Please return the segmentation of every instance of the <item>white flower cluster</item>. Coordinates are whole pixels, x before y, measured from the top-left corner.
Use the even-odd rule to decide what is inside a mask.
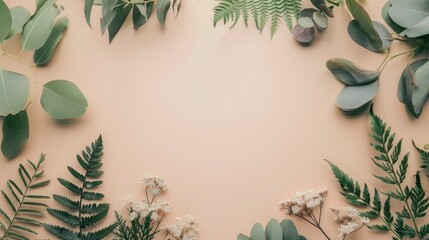
[[[293,197],[293,198],[283,202],[279,204],[281,209],[285,209],[287,214],[292,215],[307,215],[314,209],[322,205],[327,195],[327,190],[317,192],[313,190],[310,190],[306,192],[297,192]]]
[[[152,195],[156,196],[167,190],[167,187],[163,179],[159,177],[153,176],[145,176],[141,183],[146,186],[146,187],[150,192]]]
[[[197,234],[199,230],[198,227],[198,223],[196,219],[189,215],[186,219],[178,218],[176,218],[176,223],[165,226],[164,230],[173,237],[177,240],[197,240]]]
[[[352,207],[344,207],[339,209],[335,208],[331,208],[331,210],[336,216],[336,220],[341,223],[340,224],[339,232],[339,238],[340,240],[344,240],[347,235],[352,233],[360,229],[369,222],[369,218],[361,217],[356,209]]]

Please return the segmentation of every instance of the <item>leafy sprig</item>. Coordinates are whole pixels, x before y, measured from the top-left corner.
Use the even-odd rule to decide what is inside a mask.
[[[404,183],[407,177],[408,163],[409,153],[404,154],[401,158],[402,143],[402,139],[395,143],[395,135],[382,119],[373,113],[372,108],[370,113],[371,125],[371,136],[374,141],[370,144],[379,154],[372,159],[373,163],[385,174],[373,176],[385,184],[393,186],[393,190],[385,192],[377,189],[374,190],[374,196],[371,202],[371,195],[366,182],[361,192],[360,184],[344,172],[334,164],[329,162],[333,173],[340,185],[342,195],[353,205],[370,209],[361,215],[371,218],[377,218],[381,220],[383,224],[377,225],[373,225],[368,228],[385,232],[390,231],[394,235],[392,239],[402,239],[405,237],[422,239],[429,234],[427,230],[427,223],[419,227],[417,219],[425,217],[429,206],[429,200],[422,186],[419,171],[414,175],[415,183],[412,187]],[[402,205],[402,209],[393,212],[391,208],[391,200],[399,201]],[[380,198],[380,192],[386,197],[383,203]]]
[[[45,161],[45,155],[41,154],[39,161],[35,163],[30,160],[27,161],[31,167],[31,171],[28,171],[26,167],[22,164],[19,165],[18,171],[21,182],[21,184],[19,184],[13,180],[9,179],[6,184],[9,191],[9,194],[2,190],[1,193],[6,201],[8,206],[13,214],[8,214],[5,209],[0,208],[0,232],[3,232],[0,239],[19,239],[26,240],[31,239],[25,235],[28,234],[38,234],[34,228],[43,224],[36,218],[44,215],[44,209],[48,206],[42,201],[50,198],[50,197],[33,193],[33,191],[43,187],[49,184],[51,180],[41,180],[44,174],[44,170],[41,170],[42,163]]]
[[[109,209],[109,204],[98,202],[105,197],[102,193],[92,191],[103,183],[99,178],[105,173],[99,169],[103,166],[101,160],[103,153],[103,144],[101,136],[89,147],[86,147],[86,151],[82,151],[82,155],[77,155],[77,161],[84,171],[83,174],[71,167],[68,167],[69,173],[79,182],[79,186],[72,182],[62,178],[58,178],[59,183],[74,195],[76,195],[78,200],[74,200],[68,197],[60,195],[53,195],[54,199],[66,209],[63,210],[49,208],[48,213],[65,224],[65,226],[59,226],[48,224],[44,224],[45,229],[52,234],[61,239],[84,239],[99,240],[104,238],[110,234],[116,226],[113,224],[99,230],[91,232],[87,232],[88,228],[92,229],[102,220],[107,216]]]
[[[123,218],[119,213],[115,211],[116,223],[117,224],[115,230],[114,229],[115,240],[127,240],[131,239],[146,240],[150,240],[154,239],[156,235],[159,231],[155,229],[155,227],[152,223],[152,218],[150,214],[146,216],[142,219],[139,215],[134,219],[130,221],[130,224],[128,224],[128,221]]]

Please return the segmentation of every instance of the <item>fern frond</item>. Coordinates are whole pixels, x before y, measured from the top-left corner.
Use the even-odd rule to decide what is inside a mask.
[[[151,214],[149,214],[140,221],[141,217],[139,216],[137,217],[128,224],[127,220],[124,219],[119,213],[115,211],[116,222],[116,227],[114,231],[115,236],[114,240],[124,240],[135,239],[152,240],[158,232],[155,228],[152,223],[152,219]]]
[[[91,232],[84,232],[87,228],[91,227],[91,229],[102,221],[107,216],[109,209],[109,204],[103,203],[92,203],[92,201],[98,201],[103,199],[104,195],[100,193],[91,191],[87,191],[87,189],[94,189],[103,183],[98,179],[105,173],[99,169],[102,167],[101,159],[103,155],[103,144],[101,135],[97,140],[84,150],[81,154],[77,156],[77,161],[84,172],[80,172],[69,166],[68,170],[73,177],[75,181],[73,182],[60,178],[58,179],[59,183],[73,194],[78,196],[78,200],[73,200],[67,197],[59,195],[53,195],[54,200],[61,204],[66,210],[52,209],[48,209],[48,213],[65,224],[67,226],[56,226],[48,224],[44,224],[45,229],[52,234],[61,239],[69,239],[100,240],[108,236],[115,228],[114,224],[100,230]],[[77,184],[73,183],[80,182]]]
[[[227,0],[220,0],[220,2],[214,9],[214,14],[213,21],[215,27],[221,20],[226,24],[232,22],[231,27],[232,29],[241,17],[246,26],[248,25],[248,20],[251,16],[256,24],[256,28],[262,33],[269,22],[271,23],[270,28],[270,34],[272,38],[277,31],[282,18],[286,23],[288,27],[292,32],[294,20],[301,10],[302,8],[302,0]]]
[[[38,180],[43,176],[44,171],[40,169],[42,164],[45,160],[45,155],[42,153],[37,164],[36,164],[29,160],[27,160],[32,169],[31,174],[22,163],[19,166],[18,173],[24,188],[12,180],[8,180],[6,184],[10,194],[8,195],[5,191],[1,191],[4,198],[13,215],[9,215],[6,211],[0,208],[0,232],[2,232],[0,239],[30,239],[25,235],[30,234],[38,234],[33,228],[41,225],[41,222],[33,218],[39,217],[44,215],[42,211],[48,206],[41,201],[49,198],[48,196],[31,194],[32,191],[36,189],[41,188],[49,184],[49,180],[42,181]]]
[[[429,152],[419,148],[415,143],[413,140],[413,144],[415,148],[416,148],[418,152],[420,157],[423,164],[421,167],[424,171],[425,170],[426,175],[429,177]]]

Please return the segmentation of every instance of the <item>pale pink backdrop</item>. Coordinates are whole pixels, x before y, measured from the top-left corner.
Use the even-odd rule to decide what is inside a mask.
[[[282,26],[272,41],[267,33],[260,35],[252,24],[248,30],[240,23],[232,30],[222,24],[213,29],[212,10],[217,1],[203,0],[184,0],[179,18],[168,17],[166,31],[161,30],[155,15],[148,24],[135,33],[132,29],[131,20],[127,21],[111,46],[106,36],[102,37],[98,26],[100,11],[95,8],[92,20],[94,29],[89,29],[84,20],[83,1],[59,0],[70,20],[69,28],[51,64],[34,72],[41,84],[54,79],[66,79],[75,82],[87,96],[89,103],[87,114],[78,120],[60,124],[54,121],[44,112],[39,103],[40,87],[34,88],[34,99],[29,109],[31,134],[29,141],[21,155],[12,162],[1,157],[0,180],[3,190],[7,178],[17,178],[16,171],[19,163],[28,158],[36,160],[41,152],[47,153],[46,174],[53,179],[45,194],[66,193],[54,178],[60,177],[71,178],[65,166],[79,167],[74,156],[84,147],[103,133],[105,146],[103,191],[114,209],[118,209],[122,198],[129,194],[143,198],[140,180],[144,175],[158,175],[165,179],[169,188],[166,198],[173,204],[173,210],[166,222],[191,214],[199,219],[201,240],[233,240],[239,232],[248,233],[255,222],[267,223],[270,218],[282,219],[286,216],[276,207],[279,202],[292,196],[293,192],[311,189],[329,189],[326,206],[342,206],[346,204],[339,195],[337,185],[324,158],[334,161],[358,180],[365,180],[371,185],[380,186],[372,176],[374,169],[369,158],[375,154],[369,147],[369,125],[367,115],[348,117],[335,107],[335,99],[342,87],[325,68],[326,60],[333,57],[346,57],[365,67],[376,68],[383,58],[354,44],[347,34],[346,26],[350,18],[345,10],[336,10],[337,17],[330,21],[330,27],[325,33],[319,34],[311,47],[302,47],[295,43],[286,26]],[[412,119],[396,98],[396,85],[406,60],[393,60],[382,75],[380,92],[376,98],[375,111],[391,124],[399,136],[405,137],[404,149],[411,149],[411,138],[421,145],[429,142],[429,108],[424,112],[419,120]],[[337,239],[337,226],[331,213],[325,207],[323,223],[332,239]],[[297,219],[298,229],[310,239],[323,239],[322,234]],[[375,19],[381,20],[380,11],[384,1],[366,1],[365,5]],[[377,235],[365,229],[348,239],[390,239],[388,235]],[[9,6],[21,4],[34,9],[32,0],[6,0]],[[16,51],[19,42],[15,39],[5,45],[9,51]],[[415,169],[418,165],[416,152],[412,150],[410,167]],[[21,70],[20,66],[2,59],[2,64]],[[39,228],[40,234],[37,238],[54,238]],[[53,219],[47,216],[46,221],[53,224]],[[108,220],[114,220],[112,211]],[[50,200],[50,206],[58,206]]]

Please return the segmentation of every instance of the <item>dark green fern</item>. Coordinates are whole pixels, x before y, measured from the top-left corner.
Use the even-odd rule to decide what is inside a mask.
[[[27,160],[32,169],[31,173],[26,169],[24,165],[20,164],[18,171],[22,186],[19,184],[12,180],[8,180],[6,184],[10,194],[3,191],[1,192],[9,207],[13,215],[8,214],[4,209],[0,208],[0,214],[1,218],[0,225],[0,232],[3,232],[1,240],[14,239],[28,240],[29,238],[25,234],[38,234],[33,228],[42,224],[37,218],[44,215],[43,210],[48,206],[41,201],[50,197],[41,195],[36,195],[31,192],[34,190],[43,187],[49,184],[50,180],[39,180],[43,177],[44,171],[39,169],[46,158],[43,153],[39,159],[38,163],[36,164],[29,160]]]
[[[424,164],[420,167],[425,171],[425,173],[429,178],[429,152],[419,148],[413,141],[413,143],[418,152],[423,163]]]
[[[65,196],[56,195],[52,197],[67,210],[62,210],[49,208],[48,211],[52,216],[63,222],[67,226],[57,226],[48,224],[44,224],[45,229],[52,234],[61,239],[72,240],[100,240],[111,234],[115,227],[114,224],[97,231],[91,232],[87,232],[87,227],[93,230],[96,225],[107,216],[109,209],[109,204],[98,202],[104,198],[103,194],[94,191],[92,190],[101,185],[103,181],[97,180],[102,176],[104,172],[100,170],[102,164],[101,160],[103,153],[103,144],[101,136],[89,147],[86,147],[86,151],[82,151],[82,155],[77,155],[77,160],[84,172],[82,173],[71,167],[67,167],[69,171],[79,184],[60,178],[57,180],[75,196],[77,200],[71,199]]]
[[[234,27],[241,17],[247,27],[248,23],[248,19],[251,17],[255,22],[257,29],[262,33],[269,22],[271,23],[270,30],[271,38],[275,35],[281,22],[285,21],[290,31],[292,31],[293,27],[293,23],[302,8],[302,0],[263,0],[265,1],[257,0],[220,0],[220,2],[214,9],[214,26],[216,26],[218,22],[222,21],[226,24],[232,22],[231,27]]]
[[[340,185],[341,189],[341,193],[352,205],[370,208],[361,215],[371,218],[379,218],[383,224],[370,226],[371,229],[385,232],[389,231],[394,234],[393,239],[416,238],[422,240],[429,234],[429,224],[424,222],[423,226],[418,226],[418,219],[422,219],[426,216],[429,205],[429,200],[422,186],[419,171],[415,175],[415,184],[411,187],[405,184],[407,175],[409,152],[401,157],[402,143],[402,139],[395,144],[395,134],[391,132],[391,128],[386,125],[379,117],[375,115],[371,108],[371,127],[372,131],[371,136],[374,141],[370,145],[380,154],[373,158],[373,162],[385,175],[373,175],[379,180],[385,184],[393,187],[394,191],[380,191],[375,189],[373,200],[371,201],[370,191],[365,183],[362,191],[359,183],[355,181],[334,164],[329,162],[333,173]],[[396,200],[402,204],[402,209],[394,211],[391,210],[391,200]],[[387,197],[383,203],[380,198],[379,192]]]
[[[156,234],[159,232],[152,223],[152,219],[150,214],[144,217],[142,221],[140,216],[137,217],[128,224],[128,221],[123,218],[118,212],[115,212],[116,220],[116,228],[114,232],[115,237],[113,238],[116,240],[131,240],[129,239],[138,240],[150,240],[154,239]]]

